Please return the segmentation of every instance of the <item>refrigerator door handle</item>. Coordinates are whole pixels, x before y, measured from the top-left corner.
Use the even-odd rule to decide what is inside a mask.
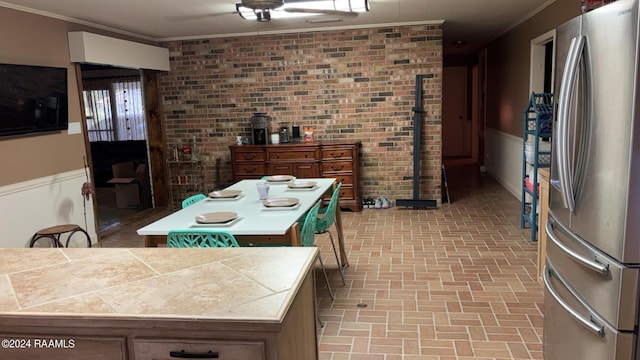
[[[603,275],[608,275],[610,271],[609,270],[609,266],[606,264],[602,264],[579,254],[571,249],[559,240],[556,236],[554,232],[552,221],[547,221],[545,228],[547,234],[550,240],[569,256],[575,261],[582,265],[595,271]],[[560,223],[555,223],[555,226],[558,226],[564,232],[568,234],[568,232]]]
[[[588,318],[584,316],[574,309],[566,302],[560,296],[553,287],[549,277],[553,271],[548,265],[544,267],[543,275],[543,279],[544,285],[548,292],[551,297],[573,318],[581,324],[593,332],[602,337],[605,337],[605,330],[604,326],[593,322],[593,317]]]
[[[569,164],[570,154],[569,143],[568,139],[569,135],[570,101],[573,88],[574,89],[581,56],[584,46],[585,40],[584,36],[572,38],[570,45],[559,92],[558,107],[558,143],[557,150],[558,166],[560,185],[564,200],[564,204],[571,212],[575,212],[575,201],[573,193],[573,181]]]

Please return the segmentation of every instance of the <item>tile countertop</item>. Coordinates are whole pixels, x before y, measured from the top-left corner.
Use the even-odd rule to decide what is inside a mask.
[[[0,249],[0,316],[25,314],[115,317],[141,317],[188,319],[198,318],[213,320],[248,320],[264,322],[281,322],[308,271],[313,267],[318,251],[316,247],[261,247],[254,248],[175,249],[155,248],[109,249],[105,248],[47,249]]]

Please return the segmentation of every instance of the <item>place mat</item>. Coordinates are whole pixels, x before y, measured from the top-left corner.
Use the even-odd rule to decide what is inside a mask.
[[[267,199],[262,201],[264,206],[267,207],[291,207],[300,203],[298,198],[288,197],[283,197],[281,198],[275,198]]]
[[[302,188],[290,188],[288,187],[285,191],[299,192],[302,191],[313,191],[319,188],[318,186],[312,186],[314,187]]]
[[[243,191],[239,190],[221,190],[219,191],[214,191],[209,193],[208,196],[211,198],[235,198],[241,195]]]
[[[207,199],[205,200],[212,201],[234,201],[242,198],[246,195],[243,193],[233,197],[207,197]]]
[[[225,227],[229,227],[236,223],[242,219],[241,217],[236,217],[236,218],[223,223],[201,223],[195,222],[194,224],[190,225],[190,228],[205,228],[218,227],[216,228]]]
[[[287,211],[294,210],[300,207],[300,203],[297,203],[297,204],[290,206],[275,206],[270,207],[264,206],[262,207],[262,211]]]
[[[283,197],[281,198],[274,198],[263,200],[263,210],[287,210],[296,209],[299,205],[299,198]]]
[[[295,177],[290,175],[272,175],[274,176],[269,176],[264,179],[268,182],[273,183],[284,183],[289,182],[295,180]]]
[[[293,181],[295,182],[291,182],[286,186],[291,189],[307,189],[316,187],[317,183],[314,181]]]
[[[233,220],[237,218],[237,213],[233,212],[210,212],[212,213],[207,213],[196,216],[195,219],[196,223],[201,224],[222,224]]]

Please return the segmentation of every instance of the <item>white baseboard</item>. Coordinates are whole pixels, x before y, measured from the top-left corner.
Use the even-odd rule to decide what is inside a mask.
[[[84,169],[79,169],[54,175],[0,187],[0,212],[4,215],[0,226],[3,235],[0,239],[0,247],[10,248],[21,247],[27,247],[34,233],[41,229],[62,224],[77,224],[84,228],[89,234],[93,243],[97,242],[98,238],[95,225],[95,215],[93,209],[93,199],[86,201],[81,194],[82,184],[86,181]]]
[[[489,128],[485,128],[485,134],[486,138],[485,145],[485,159],[484,163],[488,173],[517,198],[521,199],[522,184],[523,139],[512,135]]]

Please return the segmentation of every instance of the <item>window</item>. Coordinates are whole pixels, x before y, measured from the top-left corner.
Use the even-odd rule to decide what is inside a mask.
[[[119,78],[117,79],[106,79],[85,81],[83,84],[85,88],[83,92],[89,142],[101,141],[146,140],[146,125],[144,108],[142,100],[141,84],[139,78]]]

